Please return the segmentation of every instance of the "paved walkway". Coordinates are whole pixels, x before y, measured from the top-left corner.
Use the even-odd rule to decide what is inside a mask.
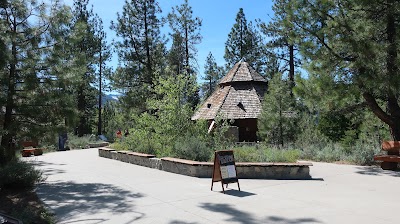
[[[383,171],[379,168],[321,163],[315,163],[311,170],[312,180],[240,180],[241,192],[236,191],[236,184],[229,185],[231,189],[224,195],[219,183],[214,184],[214,192],[210,191],[211,179],[193,178],[98,157],[97,149],[86,149],[51,153],[26,159],[36,162],[48,177],[45,183],[40,185],[37,190],[39,197],[55,212],[60,224],[104,223],[117,224],[140,223],[157,224],[163,223],[176,224],[225,223],[254,224],[263,223],[369,223],[374,224],[385,223],[400,224],[400,172]]]

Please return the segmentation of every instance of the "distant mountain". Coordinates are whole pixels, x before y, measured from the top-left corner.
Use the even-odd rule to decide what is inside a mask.
[[[120,96],[121,95],[115,94],[104,94],[102,98],[102,105],[104,105],[109,101],[118,101]]]

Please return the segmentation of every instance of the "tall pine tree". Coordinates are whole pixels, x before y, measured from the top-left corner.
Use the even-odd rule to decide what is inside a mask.
[[[272,144],[284,146],[286,144],[294,141],[295,139],[297,116],[294,106],[294,99],[290,95],[290,88],[286,81],[282,80],[282,75],[278,72],[270,82],[268,93],[264,97],[261,115],[258,121],[258,133],[261,138]]]
[[[293,96],[293,90],[292,90],[295,85],[295,67],[300,67],[300,59],[296,57],[298,50],[295,46],[296,34],[290,24],[286,24],[288,16],[284,8],[286,4],[289,4],[291,0],[276,0],[273,6],[273,8],[275,15],[269,23],[260,23],[261,30],[267,37],[269,40],[266,45],[267,49],[269,50],[268,54],[270,63],[275,63],[274,59],[277,59],[279,69],[283,74],[287,75],[288,79],[290,83],[291,92],[291,96]]]
[[[2,54],[4,55],[3,66],[0,71],[1,88],[0,97],[2,108],[0,115],[1,126],[0,165],[4,165],[15,157],[15,141],[24,138],[28,138],[32,140],[42,140],[38,137],[47,133],[53,133],[58,124],[63,123],[66,112],[64,105],[71,106],[58,95],[60,91],[60,82],[63,78],[63,74],[50,71],[66,61],[57,60],[61,56],[55,53],[55,47],[61,43],[55,38],[61,34],[56,32],[57,27],[66,27],[69,16],[68,9],[56,0],[50,9],[46,4],[35,1],[21,0],[14,0],[0,6],[0,26],[3,34],[0,38],[3,45]]]
[[[217,85],[219,80],[223,77],[223,68],[217,65],[217,64],[214,57],[210,51],[207,57],[206,62],[204,66],[204,70],[205,76],[202,78],[207,81],[202,85],[202,90],[204,97],[205,98],[209,97],[215,89]]]
[[[189,95],[189,89],[197,88],[197,79],[195,71],[195,57],[197,52],[196,45],[200,43],[202,38],[200,33],[201,23],[201,18],[193,16],[193,11],[187,0],[183,4],[172,9],[172,12],[168,14],[168,19],[169,25],[173,32],[172,34],[173,42],[173,53],[169,56],[176,57],[173,61],[179,64],[173,64],[174,67],[178,68],[178,71],[183,72],[187,80],[186,86],[188,90],[184,90],[184,99],[191,104],[193,108],[199,103],[199,94],[197,90],[193,94]]]
[[[243,8],[240,8],[235,20],[236,22],[233,26],[230,33],[228,34],[228,38],[225,44],[225,51],[224,58],[226,62],[226,67],[229,69],[233,67],[236,63],[243,59],[251,65],[259,74],[264,75],[265,73],[265,65],[266,57],[265,50],[262,43],[263,42],[260,34],[258,30],[253,26],[251,22],[248,23],[244,13]]]
[[[70,53],[73,57],[73,66],[76,70],[79,80],[75,88],[75,92],[77,99],[77,108],[79,112],[79,120],[77,124],[76,135],[81,136],[91,133],[95,122],[94,119],[95,115],[96,95],[96,89],[93,85],[95,82],[95,75],[97,60],[97,54],[99,51],[99,40],[96,34],[96,24],[99,20],[98,16],[94,14],[93,9],[88,9],[89,0],[74,0],[73,13],[74,16],[71,29],[70,46]]]
[[[310,67],[313,72],[317,72],[320,76],[327,76],[338,82],[343,82],[353,85],[359,92],[370,109],[379,119],[390,127],[394,140],[400,140],[400,109],[399,102],[400,82],[398,75],[400,67],[398,57],[400,40],[397,35],[400,27],[399,15],[400,3],[394,0],[374,1],[355,0],[343,2],[319,0],[311,1],[291,1],[283,7],[288,14],[285,26],[293,29],[298,35],[298,39],[304,58],[310,63]],[[378,102],[384,102],[383,106]]]
[[[120,64],[112,80],[115,87],[122,89],[125,94],[122,100],[128,108],[134,108],[139,112],[147,111],[146,103],[146,99],[154,96],[154,88],[155,80],[157,80],[156,73],[160,74],[164,65],[164,60],[165,50],[164,41],[160,34],[160,28],[162,24],[159,18],[161,11],[157,1],[153,0],[126,0],[122,12],[117,14],[117,21],[112,23],[111,27],[117,34],[118,40],[114,45],[119,56]]]

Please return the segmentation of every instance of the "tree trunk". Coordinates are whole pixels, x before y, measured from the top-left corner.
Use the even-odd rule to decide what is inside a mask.
[[[188,29],[187,25],[188,27],[186,20],[185,21],[185,25],[184,23],[185,29],[185,41],[184,39],[185,43],[185,63],[187,75],[190,76],[191,74],[191,72],[189,64],[189,44]]]
[[[98,126],[97,135],[101,135],[102,133],[102,119],[101,115],[102,103],[102,62],[103,64],[102,58],[102,54],[101,50],[102,50],[100,47],[99,63],[100,61],[99,74],[99,95],[98,100],[99,98],[98,107]]]
[[[79,86],[77,99],[78,103],[78,110],[81,114],[80,115],[78,127],[77,131],[77,135],[80,137],[82,137],[85,133],[86,120],[85,117],[85,107],[86,103],[84,94],[83,85]]]
[[[5,107],[5,111],[3,123],[3,128],[2,128],[5,133],[1,136],[0,155],[0,166],[3,166],[14,158],[15,158],[15,150],[13,142],[13,138],[15,135],[13,128],[13,120],[12,115],[14,108],[15,83],[16,77],[16,73],[17,51],[15,42],[12,43],[12,48],[13,62],[10,66],[8,81],[7,97],[7,101]]]
[[[289,45],[289,65],[290,69],[289,72],[289,81],[290,95],[293,99],[293,89],[295,85],[294,77],[295,73],[294,58],[294,47],[293,45]]]
[[[147,60],[146,65],[147,73],[148,73],[145,80],[149,84],[153,84],[152,63],[150,51],[150,47],[149,32],[148,33],[149,25],[147,19],[148,14],[147,11],[147,5],[145,2],[144,11],[144,30],[145,40],[146,58]]]

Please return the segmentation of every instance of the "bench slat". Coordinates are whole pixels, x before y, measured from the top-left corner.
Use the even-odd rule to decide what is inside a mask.
[[[400,162],[400,156],[394,155],[376,155],[375,157],[374,155],[374,160],[377,161],[393,162]]]

